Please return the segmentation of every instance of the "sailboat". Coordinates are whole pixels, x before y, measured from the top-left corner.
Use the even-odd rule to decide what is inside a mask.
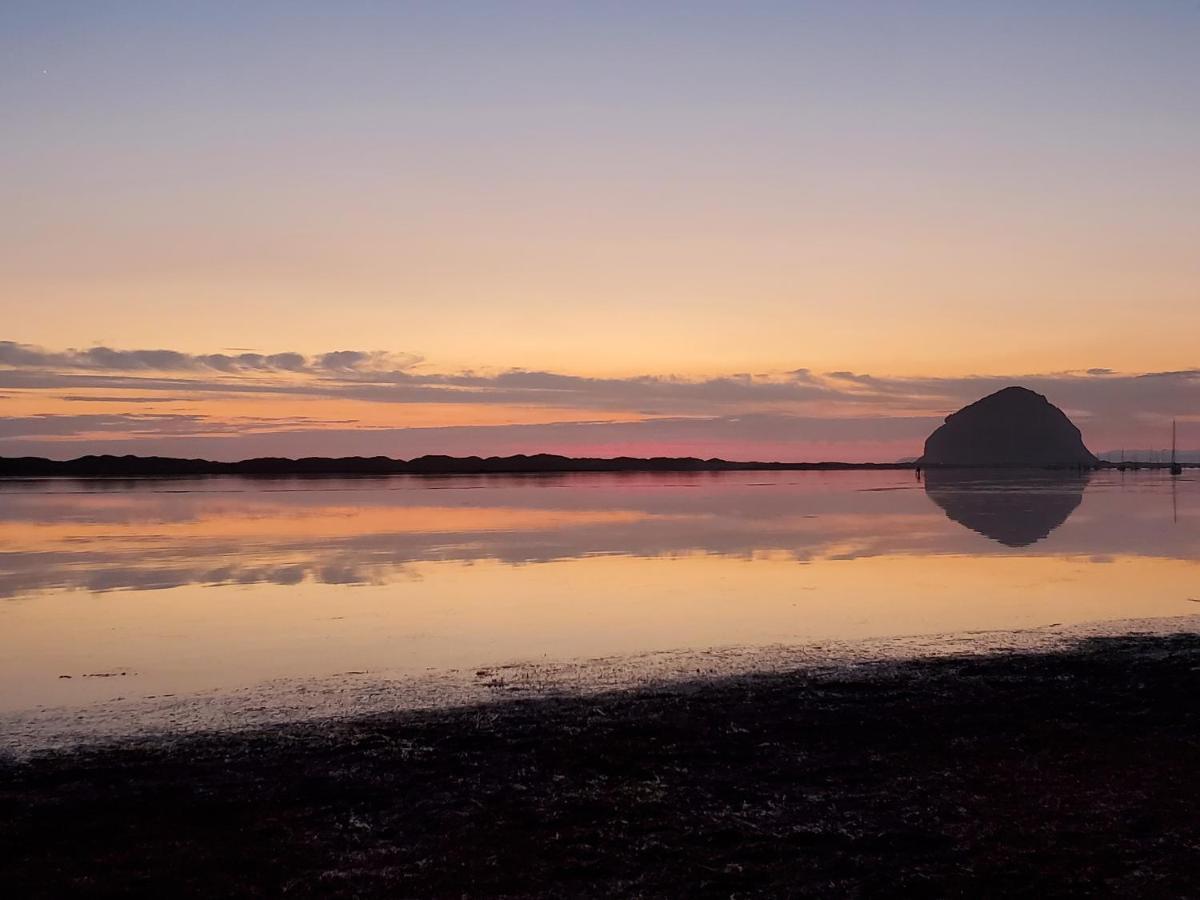
[[[1171,460],[1169,470],[1172,475],[1180,475],[1182,472],[1182,466],[1177,462],[1176,439],[1176,422],[1173,418],[1172,423],[1172,437]]]

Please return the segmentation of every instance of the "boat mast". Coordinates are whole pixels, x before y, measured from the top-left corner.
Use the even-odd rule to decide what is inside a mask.
[[[1177,462],[1176,439],[1176,420],[1172,419],[1172,439],[1171,458],[1169,470],[1173,476],[1182,474],[1182,466]]]

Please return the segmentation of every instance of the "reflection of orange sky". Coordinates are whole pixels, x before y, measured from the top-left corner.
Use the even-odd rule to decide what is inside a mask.
[[[847,562],[829,559],[802,565],[780,554],[747,560],[699,554],[667,560],[609,556],[586,558],[533,567],[439,562],[414,563],[403,582],[350,588],[317,583],[256,587],[254,593],[190,586],[161,591],[109,593],[100,598],[71,592],[0,606],[8,652],[0,655],[0,708],[81,702],[102,697],[232,687],[279,677],[325,676],[349,670],[405,671],[732,645],[770,645],[885,636],[1029,628],[1111,619],[1187,614],[1197,568],[1192,562],[1128,556],[1097,564],[1080,557],[878,557]],[[129,679],[58,679],[58,674],[112,671],[113,667],[130,670]]]
[[[109,552],[122,545],[132,548],[162,541],[251,538],[261,540],[300,538],[314,539],[376,534],[477,532],[482,531],[522,531],[602,524],[615,524],[671,518],[635,510],[572,510],[505,507],[476,507],[400,506],[389,507],[324,507],[317,510],[294,509],[284,512],[268,508],[260,512],[239,507],[235,516],[219,508],[211,508],[195,519],[186,521],[132,522],[56,522],[52,523],[0,522],[0,541],[11,550],[38,550],[77,546],[82,542],[97,542]]]
[[[314,540],[376,535],[541,531],[642,522],[699,522],[711,517],[701,515],[653,513],[635,509],[578,509],[506,507],[388,506],[324,506],[316,508],[227,507],[215,503],[194,518],[184,521],[0,522],[0,543],[14,551],[69,549],[94,543],[111,553],[171,541],[193,553],[199,548],[191,541],[247,539],[260,551],[263,545],[300,538]],[[861,533],[866,519],[862,514],[825,514],[818,519],[806,515],[776,516],[744,524],[746,532],[764,536],[824,535],[829,539],[821,554],[837,555],[879,546],[877,537],[856,542],[840,536]],[[889,528],[914,536],[941,522],[928,515],[900,514],[888,516]],[[89,498],[90,508],[121,509],[121,498]]]

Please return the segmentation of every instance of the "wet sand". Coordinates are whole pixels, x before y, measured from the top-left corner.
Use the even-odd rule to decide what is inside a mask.
[[[40,752],[0,764],[0,881],[13,896],[454,896],[1033,895],[1190,896],[1199,882],[1200,635],[1162,633],[1084,637],[1047,648],[676,679],[606,693],[536,696],[434,710],[398,711],[223,732],[157,734],[89,747]]]
[[[920,658],[1048,652],[1071,648],[1084,639],[1125,635],[1200,634],[1200,615],[1120,620],[1068,625],[1060,623],[1024,629],[937,633],[850,640],[824,640],[801,644],[727,646],[665,650],[639,654],[563,660],[518,660],[464,669],[434,669],[415,673],[406,669],[353,670],[319,677],[277,679],[238,687],[179,694],[129,695],[82,705],[48,705],[0,712],[0,758],[20,758],[49,750],[135,739],[176,737],[195,732],[230,732],[274,726],[481,705],[503,700],[594,696],[619,691],[664,689],[674,685],[772,674],[805,673],[815,677],[850,675],[856,677],[866,667],[876,673],[887,667]]]

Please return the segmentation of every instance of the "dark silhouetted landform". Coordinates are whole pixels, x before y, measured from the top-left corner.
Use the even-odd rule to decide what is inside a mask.
[[[946,421],[927,438],[921,466],[990,467],[1095,467],[1101,463],[1084,444],[1079,430],[1062,411],[1039,393],[1013,385],[987,396],[946,417]]]
[[[578,458],[547,454],[494,457],[429,455],[407,460],[379,456],[334,458],[312,457],[295,459],[267,457],[231,462],[163,457],[91,455],[65,461],[34,457],[0,458],[0,476],[47,477],[88,477],[101,476],[134,477],[216,475],[274,476],[378,476],[400,474],[441,475],[474,474],[523,474],[601,472],[693,472],[716,471],[896,469],[912,469],[914,463],[868,463],[816,462],[812,463],[744,462],[686,457],[654,457]]]
[[[901,470],[946,468],[1077,469],[1078,465],[1032,465],[940,464],[909,460],[893,462],[768,462],[678,457],[649,457],[581,458],[541,454],[500,457],[458,457],[431,455],[407,460],[384,457],[313,457],[295,458],[264,457],[231,462],[189,458],[124,455],[90,455],[68,460],[56,460],[39,457],[0,457],[0,477],[178,477],[224,475],[255,477],[431,475],[596,473],[764,471],[816,471]],[[1113,468],[1117,465],[1103,460],[1090,467]],[[1167,468],[1167,463],[1149,463],[1140,468]]]

